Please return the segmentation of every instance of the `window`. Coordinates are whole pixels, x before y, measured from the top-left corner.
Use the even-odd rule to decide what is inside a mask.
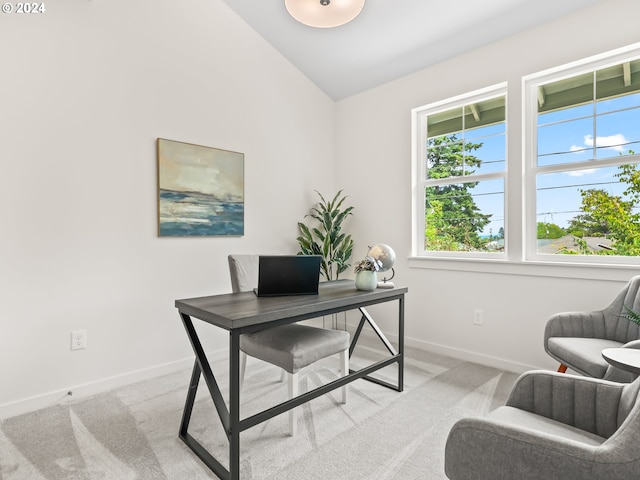
[[[414,154],[414,249],[419,256],[482,256],[503,257],[505,253],[505,221],[506,127],[506,86],[505,84],[413,110]]]
[[[629,263],[632,257],[640,256],[640,138],[640,51],[622,53],[525,79],[525,142],[527,153],[526,182],[527,208],[526,251],[528,259],[595,263]]]

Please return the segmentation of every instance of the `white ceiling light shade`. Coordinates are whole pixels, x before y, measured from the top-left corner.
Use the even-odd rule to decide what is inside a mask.
[[[285,5],[290,15],[300,22],[306,25],[319,28],[329,28],[343,25],[351,21],[359,15],[365,5],[365,0],[285,0]]]

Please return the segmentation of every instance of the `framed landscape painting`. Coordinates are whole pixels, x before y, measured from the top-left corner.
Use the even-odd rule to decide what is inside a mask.
[[[158,236],[244,236],[244,155],[241,153],[158,138],[157,144],[158,162]]]

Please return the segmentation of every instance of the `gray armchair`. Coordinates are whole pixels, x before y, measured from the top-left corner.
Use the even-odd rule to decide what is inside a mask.
[[[640,349],[640,326],[624,318],[625,306],[636,311],[640,311],[640,276],[634,276],[622,291],[606,309],[589,312],[570,312],[556,314],[548,320],[544,335],[544,348],[549,355],[560,362],[559,372],[565,372],[567,367],[583,375],[623,382],[633,381],[637,376],[621,370],[608,364],[601,355],[602,349],[619,347]]]
[[[640,479],[640,379],[626,384],[554,372],[534,371],[523,374],[515,384],[505,406],[500,407],[482,418],[467,418],[458,421],[450,430],[445,449],[445,473],[450,480],[635,480]]]

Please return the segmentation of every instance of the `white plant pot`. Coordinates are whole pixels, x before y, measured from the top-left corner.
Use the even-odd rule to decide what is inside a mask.
[[[363,270],[356,273],[355,280],[355,285],[358,290],[367,291],[374,291],[377,287],[377,273],[374,271]]]

